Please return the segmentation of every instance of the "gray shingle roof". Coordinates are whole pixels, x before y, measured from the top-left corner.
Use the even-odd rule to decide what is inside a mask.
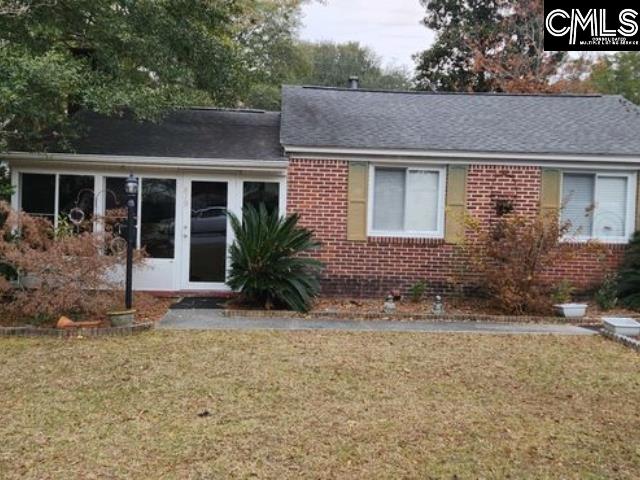
[[[640,155],[640,109],[620,96],[579,95],[533,95],[388,92],[310,87],[284,86],[281,141],[284,146],[461,151],[511,153],[591,154]]]
[[[158,123],[140,122],[128,117],[122,118],[111,118],[88,112],[78,114],[77,119],[85,133],[74,145],[74,152],[88,154],[127,155],[137,156],[208,158],[251,160],[282,160],[283,154],[279,141],[280,113],[271,112],[194,108],[175,111]]]

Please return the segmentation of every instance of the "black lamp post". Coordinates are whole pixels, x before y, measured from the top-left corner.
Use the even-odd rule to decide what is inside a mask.
[[[125,304],[127,310],[132,309],[132,296],[133,252],[136,240],[135,219],[136,203],[138,192],[138,180],[131,173],[125,182],[125,192],[127,199],[127,248],[126,271]]]

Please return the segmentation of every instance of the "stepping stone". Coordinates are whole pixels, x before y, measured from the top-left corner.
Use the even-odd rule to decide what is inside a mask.
[[[631,318],[602,317],[604,327],[607,332],[619,335],[630,336],[640,336],[640,323]]]

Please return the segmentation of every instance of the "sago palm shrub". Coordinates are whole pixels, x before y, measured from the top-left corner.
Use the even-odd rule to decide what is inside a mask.
[[[618,297],[623,305],[634,310],[640,310],[640,231],[636,231],[628,245],[620,268],[618,274]]]
[[[319,243],[314,240],[312,231],[298,225],[299,216],[295,214],[285,217],[279,217],[276,211],[268,211],[262,203],[258,208],[248,207],[244,210],[242,220],[230,213],[231,224],[235,235],[235,241],[230,250],[231,265],[227,284],[233,289],[240,292],[244,300],[268,308],[283,306],[298,311],[308,311],[312,301],[319,291],[319,278],[323,263],[315,259],[301,254],[319,247]]]

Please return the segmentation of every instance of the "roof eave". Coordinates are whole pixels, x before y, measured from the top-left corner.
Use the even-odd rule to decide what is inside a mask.
[[[166,168],[175,169],[206,169],[227,170],[248,169],[260,171],[285,171],[288,165],[288,160],[284,157],[276,159],[238,159],[216,158],[170,157],[123,155],[108,155],[69,153],[41,153],[12,151],[0,154],[0,158],[14,163],[33,162],[60,163],[95,167],[99,166],[112,167],[142,167],[162,169]]]
[[[640,164],[640,154],[611,154],[575,153],[515,152],[468,151],[446,150],[381,149],[368,148],[321,147],[284,144],[283,146],[285,153],[290,156],[302,156],[309,157],[313,156],[351,158],[355,159],[376,158],[432,159],[442,159],[453,162],[468,163],[475,161],[489,161],[494,160],[498,161],[553,162],[606,163]]]

